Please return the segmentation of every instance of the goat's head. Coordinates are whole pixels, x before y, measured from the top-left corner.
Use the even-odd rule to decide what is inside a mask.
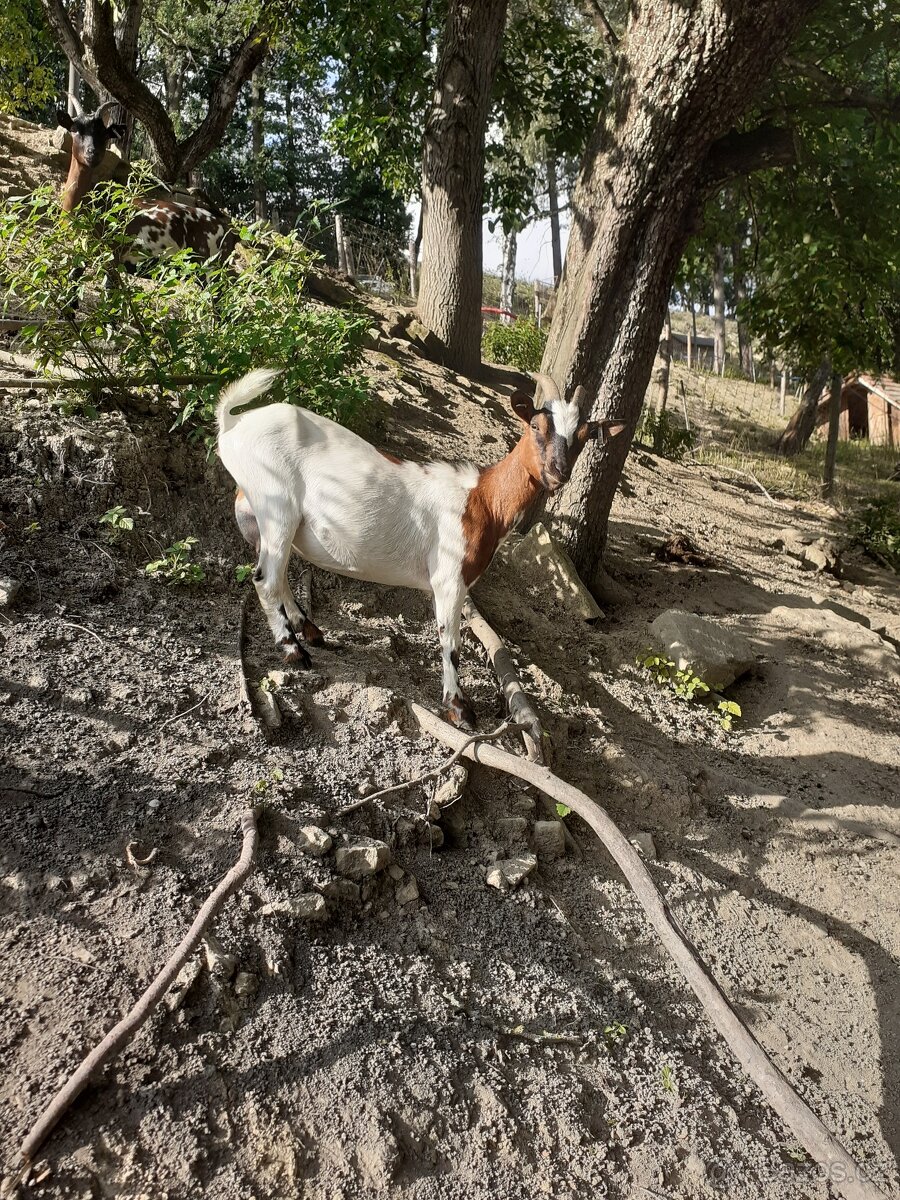
[[[513,411],[528,427],[523,436],[527,441],[529,472],[552,494],[559,490],[569,478],[577,458],[588,440],[597,439],[603,444],[624,431],[626,424],[615,420],[590,421],[584,419],[582,411],[587,398],[584,387],[579,387],[568,402],[564,400],[554,382],[548,375],[536,373],[535,378],[540,386],[542,400],[540,406],[524,392],[515,392],[510,401]]]
[[[77,163],[84,168],[92,169],[100,165],[111,141],[124,138],[126,131],[125,124],[107,124],[108,119],[119,103],[115,101],[104,103],[95,112],[86,114],[75,97],[71,97],[77,113],[72,117],[64,107],[57,110],[57,122],[70,132],[72,140],[72,154]]]

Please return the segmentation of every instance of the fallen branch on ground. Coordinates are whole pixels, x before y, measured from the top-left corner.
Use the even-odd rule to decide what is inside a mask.
[[[761,492],[770,503],[777,507],[785,508],[789,506],[783,502],[775,499],[768,491],[756,476],[751,472],[718,463],[714,465],[714,469],[724,471],[749,479]],[[699,463],[695,461],[695,465],[702,465]]]
[[[451,769],[469,747],[475,744],[496,740],[507,733],[521,729],[516,723],[510,720],[506,720],[492,732],[483,734],[476,734],[466,737],[462,734],[463,742],[446,761],[438,766],[411,779],[368,794],[356,801],[337,810],[336,816],[342,816],[358,809],[373,800],[404,790],[433,778],[437,778]]]
[[[504,695],[512,720],[523,727],[523,739],[529,761],[540,763],[544,762],[545,735],[537,715],[519,679],[509,651],[497,633],[487,622],[469,597],[465,601],[463,613],[471,630],[487,651]]]
[[[241,816],[243,842],[239,858],[204,903],[185,937],[148,988],[126,1015],[89,1054],[54,1097],[34,1124],[21,1145],[20,1156],[27,1163],[31,1163],[42,1144],[90,1081],[92,1076],[128,1043],[149,1017],[153,1009],[175,979],[184,964],[199,944],[207,927],[219,912],[228,896],[240,886],[252,869],[257,840],[257,827],[255,811],[247,810]]]
[[[635,849],[599,804],[543,767],[491,745],[463,746],[460,732],[414,702],[409,706],[422,730],[472,760],[508,773],[534,786],[578,814],[593,829],[620,868],[669,954],[675,960],[711,1021],[765,1099],[815,1161],[827,1171],[826,1179],[848,1200],[887,1200],[884,1192],[879,1189],[797,1093],[785,1075],[774,1065],[706,968],[693,945],[680,928]]]

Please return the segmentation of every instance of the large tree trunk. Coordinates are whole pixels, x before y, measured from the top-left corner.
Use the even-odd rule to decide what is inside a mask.
[[[801,402],[775,444],[775,448],[781,455],[790,456],[798,454],[805,448],[814,431],[817,409],[823,390],[831,372],[830,360],[825,356],[808,382]]]
[[[562,271],[561,232],[560,223],[557,170],[556,160],[553,155],[547,155],[546,165],[548,186],[548,200],[553,271],[553,284],[554,288],[558,287]]]
[[[635,0],[609,106],[586,151],[575,196],[569,243],[557,307],[542,367],[569,395],[582,384],[594,398],[592,417],[622,418],[632,434],[639,415],[677,265],[703,199],[753,167],[788,161],[790,141],[770,128],[742,134],[727,133],[816,0],[709,0],[701,5],[672,4],[667,0]],[[608,514],[631,438],[621,435],[602,447],[591,441],[578,459],[570,482],[549,507],[562,542],[590,587],[602,592],[601,554],[606,540]]]
[[[503,257],[501,273],[500,308],[514,313],[516,270],[517,238],[517,231],[513,229],[503,235]],[[501,317],[505,323],[510,323],[515,317]]]
[[[714,254],[713,283],[714,322],[714,369],[717,375],[722,375],[724,371],[726,348],[725,268],[725,249],[717,243]]]
[[[508,0],[451,0],[437,67],[435,92],[424,130],[422,177],[423,252],[419,286],[418,309],[421,320],[441,341],[445,364],[466,373],[475,373],[480,365],[482,275],[482,203],[484,164],[484,139],[491,89],[499,57]]]

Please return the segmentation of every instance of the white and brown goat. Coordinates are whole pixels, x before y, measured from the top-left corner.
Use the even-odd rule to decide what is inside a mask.
[[[228,258],[238,241],[227,216],[208,203],[193,205],[165,198],[153,199],[148,198],[135,201],[135,215],[129,219],[124,231],[130,238],[129,248],[121,257],[128,267],[136,267],[142,254],[163,257],[183,249],[204,260],[213,257]],[[79,101],[71,96],[76,112],[73,117],[63,107],[57,110],[57,121],[71,135],[71,155],[68,175],[61,193],[61,207],[70,213],[78,206],[96,183],[100,167],[110,143],[125,137],[125,125],[109,123],[112,110],[119,106],[115,101],[102,104],[95,112],[85,113]]]
[[[253,579],[268,623],[289,662],[311,663],[297,636],[313,643],[322,636],[297,604],[288,582],[288,564],[292,549],[312,564],[332,572],[390,586],[403,586],[432,592],[443,660],[443,700],[447,716],[456,723],[474,724],[475,714],[458,681],[461,610],[468,590],[488,566],[500,541],[543,490],[554,494],[567,480],[587,439],[613,437],[626,427],[617,421],[584,421],[577,400],[565,401],[548,375],[536,375],[545,400],[539,408],[523,391],[512,394],[510,405],[525,427],[515,447],[501,461],[486,469],[440,462],[421,464],[396,460],[330,420],[289,403],[275,402],[237,414],[233,411],[266,394],[280,372],[256,369],[223,390],[218,404],[219,454],[239,488],[235,507],[240,531],[260,555]]]

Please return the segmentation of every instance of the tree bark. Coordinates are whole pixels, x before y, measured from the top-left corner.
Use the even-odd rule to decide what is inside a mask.
[[[753,377],[753,364],[751,340],[747,328],[740,316],[740,306],[746,299],[746,281],[743,265],[744,240],[747,232],[746,223],[738,230],[738,238],[734,241],[732,249],[733,276],[737,325],[737,331],[740,369],[746,377]]]
[[[610,101],[585,153],[574,199],[570,237],[556,312],[542,366],[570,396],[579,384],[595,397],[591,417],[622,419],[633,434],[650,374],[669,295],[681,253],[711,187],[722,183],[715,164],[732,123],[746,110],[759,86],[816,0],[732,0],[700,5],[674,5],[665,0],[634,0]],[[579,458],[569,484],[548,506],[558,535],[588,585],[601,593],[604,578],[601,563],[609,511],[631,438],[621,435],[602,447],[591,441]],[[736,170],[738,152],[732,137],[728,169]],[[749,166],[760,159],[748,153]]]
[[[484,165],[484,139],[491,89],[499,57],[508,0],[451,0],[437,67],[435,90],[424,133],[422,176],[423,249],[418,302],[419,319],[440,339],[445,363],[459,371],[475,374],[480,364],[482,272],[482,204]]]
[[[267,197],[263,157],[264,147],[264,118],[266,90],[261,71],[258,67],[251,76],[251,130],[253,165],[253,183],[255,216],[259,220],[265,220],[267,215]]]
[[[837,446],[839,434],[843,380],[839,374],[833,374],[831,379],[829,401],[829,426],[823,474],[823,485],[822,494],[824,499],[830,500],[833,494]]]
[[[655,387],[654,406],[657,413],[661,415],[666,409],[669,385],[671,350],[671,322],[669,310],[667,309],[662,333],[659,341],[655,369]]]
[[[256,24],[252,27],[216,80],[209,99],[206,114],[198,127],[184,140],[178,141],[171,115],[156,95],[142,82],[124,59],[116,39],[110,0],[87,0],[84,37],[77,31],[62,0],[40,0],[42,11],[62,50],[77,67],[83,78],[98,95],[108,94],[120,102],[134,119],[142,122],[152,145],[157,173],[166,182],[173,182],[186,176],[218,146],[230,119],[241,88],[265,56],[269,47],[266,37]]]
[[[809,380],[800,404],[775,444],[776,451],[785,456],[793,456],[799,454],[805,447],[814,431],[817,408],[824,387],[831,373],[829,357],[825,356]]]
[[[517,231],[513,229],[503,235],[503,257],[501,275],[500,308],[513,312],[515,296],[517,237]],[[500,319],[506,323],[511,323],[514,317],[504,317]]]
[[[548,186],[548,200],[553,271],[553,287],[558,288],[562,271],[561,231],[560,224],[557,169],[556,158],[552,155],[547,155],[546,165]]]
[[[722,375],[724,371],[726,348],[725,276],[725,249],[717,243],[714,254],[713,285],[714,319],[714,370],[717,375]]]

